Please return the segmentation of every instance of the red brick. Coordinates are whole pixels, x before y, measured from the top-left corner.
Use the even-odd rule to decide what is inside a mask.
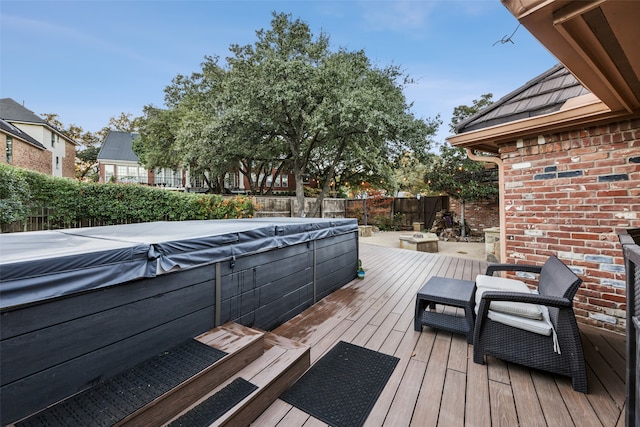
[[[626,164],[622,163],[622,164],[615,166],[617,165],[612,165],[613,167],[613,173],[618,174],[630,174],[638,171],[640,167],[638,164]]]
[[[573,247],[572,251],[576,253],[582,254],[593,255],[599,255],[600,251],[596,248],[594,248],[588,245],[586,245],[582,247]]]
[[[606,205],[602,205],[598,206],[598,208],[601,212],[605,211],[612,212],[619,212],[623,209],[621,209],[621,205],[612,204],[608,205],[604,204]]]
[[[588,174],[591,176],[608,175],[612,173],[612,168],[610,167],[599,167],[597,166],[588,170]]]
[[[598,198],[603,197],[601,198],[610,197],[623,196],[627,196],[627,191],[623,189],[619,189],[615,190],[605,190],[597,192],[597,196]]]
[[[611,242],[605,241],[599,240],[601,241],[591,241],[585,242],[585,246],[601,250],[604,249],[612,249],[615,245]]]
[[[560,245],[572,247],[577,247],[586,245],[584,244],[586,243],[582,240],[572,239],[560,239],[558,243]]]
[[[610,308],[617,308],[616,304],[610,301],[609,301],[602,299],[595,298],[591,299],[590,297],[589,302],[599,307]]]
[[[13,146],[13,157],[11,165],[50,175],[52,175],[52,152],[37,148],[14,137],[12,138]],[[0,132],[0,157],[0,162],[6,164],[6,133]]]
[[[607,152],[593,152],[595,153],[582,155],[581,157],[581,161],[584,162],[592,161],[596,161],[596,164],[600,166],[602,162],[597,160],[609,159],[609,153]]]
[[[596,147],[581,147],[583,148],[579,148],[571,150],[568,154],[568,156],[579,156],[591,154],[596,152],[597,151]]]
[[[594,270],[589,272],[589,277],[595,277],[600,278],[613,279],[615,278],[615,274],[611,272],[609,272],[598,270]]]

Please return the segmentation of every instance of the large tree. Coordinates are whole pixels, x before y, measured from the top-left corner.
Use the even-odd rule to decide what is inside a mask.
[[[207,57],[202,71],[188,78],[179,76],[167,90],[170,108],[178,111],[180,125],[174,135],[184,164],[186,155],[221,171],[235,163],[258,189],[261,185],[252,178],[271,174],[272,168],[291,172],[295,176],[299,215],[303,215],[304,203],[303,175],[312,175],[320,180],[322,190],[310,215],[314,215],[335,179],[356,174],[374,176],[389,175],[390,165],[408,151],[419,159],[428,155],[431,141],[440,120],[422,120],[414,117],[403,94],[403,89],[408,80],[396,66],[377,68],[372,65],[363,51],[350,52],[343,49],[333,52],[329,50],[329,37],[323,33],[314,38],[307,24],[288,15],[274,13],[271,29],[257,31],[257,41],[252,45],[232,45],[226,66],[220,64],[219,58]]]

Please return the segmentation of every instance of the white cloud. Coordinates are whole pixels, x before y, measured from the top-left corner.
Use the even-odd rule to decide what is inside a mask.
[[[418,29],[423,29],[428,23],[428,19],[437,2],[433,1],[420,1],[397,0],[393,1],[363,1],[358,3],[362,10],[364,22],[374,30],[381,31],[389,30],[399,32],[408,32]]]
[[[42,46],[47,46],[48,40],[57,40],[59,44],[63,40],[69,43],[64,48],[68,50],[74,49],[73,46],[81,46],[94,52],[98,51],[108,55],[114,55],[121,58],[158,67],[175,68],[175,67],[161,60],[141,54],[137,51],[126,47],[124,43],[116,43],[94,36],[90,34],[68,26],[64,26],[42,20],[38,20],[14,15],[3,14],[2,19],[3,31],[11,30],[11,34],[18,36],[22,33],[26,34],[30,37],[40,37],[42,40]]]

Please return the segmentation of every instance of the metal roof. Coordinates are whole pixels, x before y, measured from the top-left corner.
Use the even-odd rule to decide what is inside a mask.
[[[531,80],[524,85],[505,96],[488,107],[459,123],[455,128],[458,134],[502,124],[522,119],[533,117],[558,111],[567,100],[575,97],[590,93],[563,65],[558,64],[546,72]]]
[[[103,143],[97,158],[100,161],[110,160],[119,161],[128,161],[137,162],[139,161],[138,156],[134,153],[132,146],[134,134],[128,132],[116,131],[111,130],[108,134]]]

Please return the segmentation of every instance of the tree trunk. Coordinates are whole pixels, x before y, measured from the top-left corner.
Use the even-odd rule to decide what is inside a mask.
[[[296,182],[296,194],[297,208],[296,217],[304,217],[305,200],[303,180],[303,174],[299,168],[295,167],[294,170],[294,175]]]
[[[462,200],[461,205],[461,236],[462,238],[466,238],[466,234],[465,215],[465,204],[464,200]]]
[[[322,190],[316,198],[315,202],[312,206],[309,213],[309,217],[321,217],[321,209],[323,201],[329,191],[330,185],[332,181],[331,177],[333,172],[333,166],[331,169],[331,173],[327,175],[327,177],[324,182]]]

